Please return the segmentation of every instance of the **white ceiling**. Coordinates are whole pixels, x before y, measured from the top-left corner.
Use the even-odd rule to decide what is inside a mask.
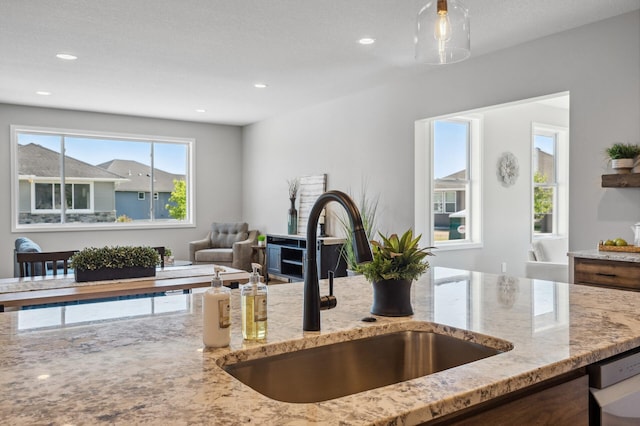
[[[401,77],[430,70],[429,66],[417,64],[414,59],[413,39],[416,13],[425,0],[28,0],[0,0],[0,102],[241,125],[251,123],[285,111],[330,99],[382,83],[389,77]],[[464,0],[471,15],[472,57],[624,13],[640,8],[640,0]],[[77,61],[63,61],[54,57],[59,51],[78,55]],[[370,46],[358,45],[357,40],[366,36],[376,38],[376,43]],[[269,84],[266,89],[253,88],[255,81]],[[50,91],[50,96],[38,96],[35,91]],[[202,107],[206,113],[194,112]]]

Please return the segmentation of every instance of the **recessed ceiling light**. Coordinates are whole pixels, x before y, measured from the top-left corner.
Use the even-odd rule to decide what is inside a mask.
[[[256,88],[261,88],[259,89],[267,88],[268,86],[267,84],[263,83],[255,83],[254,86]]]
[[[195,111],[198,113],[204,113],[207,111],[204,109],[196,109]]]
[[[59,53],[55,55],[57,58],[65,60],[76,60],[78,57],[74,55],[67,53]]]
[[[366,37],[367,38],[362,38],[358,40],[358,44],[359,43],[363,45],[370,45],[376,42],[374,38],[370,38]]]
[[[36,94],[43,96],[48,96],[52,94],[51,92],[47,91],[36,91]]]

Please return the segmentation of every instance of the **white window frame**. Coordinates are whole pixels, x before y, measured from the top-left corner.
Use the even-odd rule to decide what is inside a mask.
[[[122,229],[190,228],[195,227],[196,219],[195,213],[196,209],[195,194],[196,182],[195,157],[195,139],[153,135],[133,134],[110,132],[101,132],[85,130],[20,125],[12,124],[10,128],[11,147],[11,232],[37,232],[48,231],[56,232],[98,230],[110,231]],[[162,143],[179,143],[187,146],[187,208],[188,216],[183,220],[157,220],[126,222],[114,222],[86,223],[80,222],[19,224],[19,200],[18,154],[18,137],[20,133],[63,135],[69,137],[79,137]],[[95,191],[92,185],[91,203],[92,211],[81,211],[84,212],[93,212]],[[75,182],[75,180],[66,179],[65,183]],[[51,213],[59,213],[59,210],[52,210]],[[72,214],[78,211],[66,210]],[[45,212],[39,209],[40,214]]]
[[[414,219],[416,233],[422,234],[428,245],[436,247],[440,250],[456,250],[478,248],[483,247],[482,230],[482,178],[481,167],[483,159],[483,118],[482,114],[471,113],[465,114],[446,115],[415,121],[414,161],[415,177],[414,185],[415,189],[414,199],[415,203]],[[434,185],[433,172],[433,122],[442,120],[461,120],[469,122],[469,142],[468,167],[469,189],[466,193],[466,202],[467,216],[465,224],[467,236],[466,240],[434,241],[433,204]]]
[[[142,201],[146,200],[146,193],[144,192],[138,192],[137,200]]]
[[[530,183],[531,187],[530,200],[530,225],[531,241],[550,238],[564,238],[568,236],[569,189],[569,128],[557,126],[536,122],[532,122],[531,127],[531,170]],[[554,194],[553,233],[549,234],[536,234],[534,231],[534,206],[533,199],[535,186],[533,182],[533,177],[536,169],[535,160],[535,135],[538,134],[549,136],[555,136],[555,150],[554,157],[555,181],[553,185],[547,185],[555,188]]]

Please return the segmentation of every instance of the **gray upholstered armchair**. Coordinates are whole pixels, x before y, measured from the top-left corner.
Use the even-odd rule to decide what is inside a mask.
[[[256,244],[258,230],[248,230],[248,223],[213,223],[211,230],[205,239],[189,242],[189,249],[190,261],[195,264],[208,263],[213,263],[223,266],[229,266],[233,268],[249,271],[251,270],[252,246]]]

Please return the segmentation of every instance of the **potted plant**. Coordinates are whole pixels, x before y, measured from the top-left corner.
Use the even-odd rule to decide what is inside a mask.
[[[373,304],[370,312],[375,315],[392,316],[405,316],[413,314],[410,297],[411,284],[429,268],[429,263],[425,261],[425,257],[433,254],[428,250],[434,247],[419,248],[420,235],[414,239],[412,230],[408,229],[400,238],[396,233],[386,237],[379,233],[382,242],[371,241],[373,258],[371,262],[360,266],[360,269],[367,279],[372,282],[373,290]]]
[[[260,236],[259,234],[257,238],[258,246],[261,247],[266,246],[266,236],[262,234]]]
[[[164,261],[165,265],[173,265],[174,261],[174,257],[170,248],[166,247],[165,249],[164,256]]]
[[[160,257],[157,251],[152,247],[130,246],[113,246],[98,248],[92,247],[81,250],[72,256],[70,263],[74,270],[75,280],[79,282],[94,281],[155,276],[157,266],[160,262]]]
[[[611,167],[621,173],[628,173],[630,169],[634,166],[634,158],[640,154],[640,146],[636,144],[631,144],[615,143],[605,150],[611,162]]]
[[[345,238],[345,242],[341,249],[340,255],[345,260],[347,271],[347,275],[351,276],[361,274],[360,270],[360,266],[356,260],[353,248],[353,231],[351,221],[344,215],[340,215],[338,219],[342,227]],[[358,207],[361,216],[364,229],[368,240],[372,239],[376,230],[376,215],[379,199],[377,196],[373,198],[369,198],[366,193],[366,187],[363,187]]]

